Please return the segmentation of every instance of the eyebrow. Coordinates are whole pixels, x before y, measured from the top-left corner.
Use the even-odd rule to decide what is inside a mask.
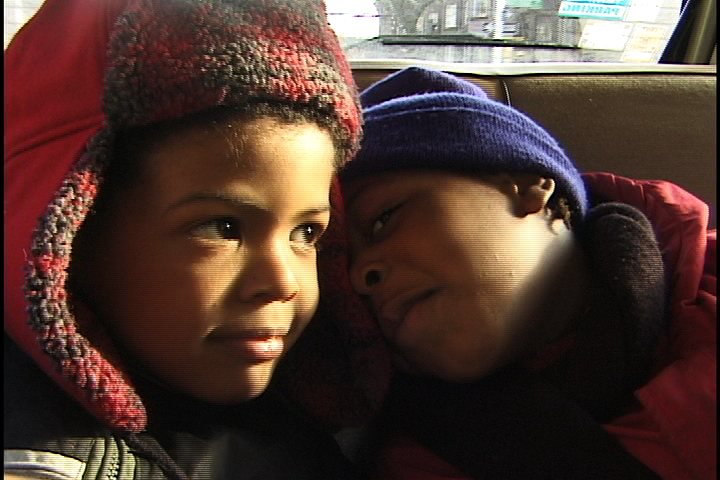
[[[165,210],[165,214],[171,211],[179,208],[186,204],[200,202],[219,202],[228,205],[232,208],[238,210],[254,210],[259,212],[270,213],[271,209],[252,199],[241,196],[210,192],[200,192],[182,198],[168,206]],[[330,204],[323,204],[302,211],[295,216],[297,218],[325,213],[331,210]]]
[[[351,219],[357,215],[359,209],[362,210],[362,205],[364,205],[367,198],[373,198],[374,189],[380,186],[394,190],[393,185],[393,180],[373,178],[371,178],[366,181],[362,181],[350,194],[346,194],[344,201],[346,209],[346,215]]]

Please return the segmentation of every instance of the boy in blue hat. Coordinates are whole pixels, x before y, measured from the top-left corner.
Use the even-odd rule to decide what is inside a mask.
[[[366,297],[393,352],[397,368],[372,445],[368,446],[371,475],[381,478],[660,478],[692,478],[688,473],[714,471],[714,461],[696,448],[709,438],[709,429],[685,412],[700,409],[712,416],[716,393],[706,387],[715,357],[699,361],[698,379],[681,382],[658,373],[676,367],[681,356],[697,357],[697,350],[685,351],[670,339],[678,328],[689,328],[682,318],[709,319],[712,312],[683,312],[673,303],[680,285],[672,262],[665,265],[654,229],[641,207],[656,219],[667,222],[678,188],[667,183],[655,192],[646,184],[647,205],[632,201],[627,179],[611,175],[591,177],[587,180],[609,199],[621,200],[623,188],[629,203],[589,201],[583,178],[555,140],[527,116],[489,98],[480,88],[445,73],[414,67],[398,72],[370,87],[362,95],[366,136],[357,158],[342,171],[351,245],[351,280],[356,291]],[[694,449],[676,442],[679,424]],[[675,404],[664,400],[668,392],[686,397]],[[699,268],[694,277],[703,279],[709,273]]]

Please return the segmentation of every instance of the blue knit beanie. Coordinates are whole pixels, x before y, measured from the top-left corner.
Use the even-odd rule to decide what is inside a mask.
[[[345,182],[368,175],[405,169],[439,169],[469,173],[533,173],[553,178],[561,194],[567,198],[574,216],[584,216],[587,209],[587,198],[583,182],[577,169],[558,144],[546,131],[524,114],[504,104],[491,100],[481,88],[450,74],[419,67],[410,67],[393,74],[372,85],[359,96],[364,109],[365,134],[360,151],[341,173],[341,180]]]

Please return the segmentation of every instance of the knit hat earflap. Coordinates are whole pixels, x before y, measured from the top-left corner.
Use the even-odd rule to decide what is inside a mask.
[[[341,179],[345,182],[367,175],[406,169],[440,169],[470,174],[521,173],[532,173],[553,178],[576,216],[583,216],[587,209],[586,191],[578,170],[555,140],[540,126],[524,114],[502,103],[489,99],[483,90],[469,82],[450,74],[420,67],[410,67],[393,74],[369,87],[360,96],[364,109],[364,138],[361,149],[352,162],[341,173]]]

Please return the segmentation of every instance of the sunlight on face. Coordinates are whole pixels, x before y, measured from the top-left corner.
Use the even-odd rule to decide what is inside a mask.
[[[120,195],[113,208],[111,219],[99,242],[99,261],[93,266],[94,304],[122,346],[142,365],[167,382],[200,399],[220,403],[243,401],[263,393],[279,359],[294,343],[314,313],[318,300],[315,244],[329,222],[329,195],[335,151],[329,134],[313,124],[287,124],[265,118],[242,124],[236,121],[223,132],[196,129],[171,137],[150,153],[147,159],[147,180]]]

